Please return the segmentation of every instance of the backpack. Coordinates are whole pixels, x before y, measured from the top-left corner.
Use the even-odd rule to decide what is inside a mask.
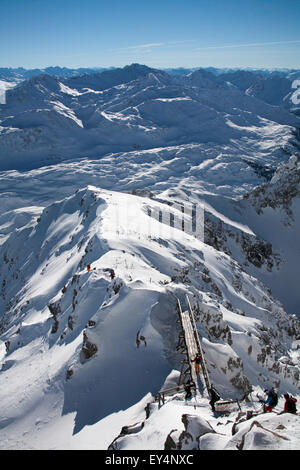
[[[297,409],[296,411],[296,405],[294,400],[293,397],[290,396],[287,401],[287,411],[292,413],[296,413]]]
[[[220,398],[219,394],[212,388],[211,388],[210,392],[212,400],[218,401]]]
[[[276,392],[272,391],[270,392],[271,400],[269,404],[271,407],[275,407],[278,403],[278,394],[277,396]]]

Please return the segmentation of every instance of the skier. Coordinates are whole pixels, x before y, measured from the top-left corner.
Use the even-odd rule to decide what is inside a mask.
[[[269,390],[265,390],[265,393],[267,393],[267,398],[266,400],[262,400],[262,402],[264,405],[263,409],[264,413],[267,412],[272,412],[273,408],[276,407],[276,406],[278,402],[278,396],[274,388],[273,388],[268,391]]]
[[[112,280],[115,278],[115,273],[113,269],[110,269],[110,276]]]
[[[211,398],[209,403],[211,406],[213,412],[215,412],[215,404],[220,398],[220,397],[215,388],[211,385],[211,389],[210,387],[209,392],[210,398]]]
[[[189,380],[188,381],[184,386],[186,394],[185,396],[185,400],[186,400],[192,397],[191,388],[195,387],[195,385],[193,381]]]
[[[196,373],[200,373],[200,362],[201,364],[202,357],[198,352],[195,357],[192,361],[193,362],[195,362],[195,367]]]
[[[297,399],[293,397],[286,393],[287,394],[284,394],[285,401],[284,408],[283,412],[289,412],[287,413],[297,414],[296,404],[297,400]]]

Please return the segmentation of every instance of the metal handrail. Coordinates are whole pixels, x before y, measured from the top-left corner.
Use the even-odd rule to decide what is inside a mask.
[[[191,306],[188,295],[186,295],[188,305],[189,313],[194,333],[199,352],[202,358],[201,365],[202,370],[208,392],[209,392],[210,388],[211,388],[211,384],[208,373],[205,360],[201,343],[198,330],[196,326],[194,315]]]
[[[162,401],[163,405],[165,402],[165,398],[166,394],[168,396],[173,395],[177,392],[179,392],[183,391],[184,387],[183,385],[178,385],[178,386],[167,389],[164,389],[158,392],[155,397],[155,400],[159,402],[159,406],[160,405]],[[175,393],[170,393],[172,391]]]

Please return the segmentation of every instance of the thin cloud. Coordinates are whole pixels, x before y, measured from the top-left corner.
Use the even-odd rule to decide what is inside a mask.
[[[132,46],[128,46],[123,48],[113,49],[113,51],[117,51],[121,52],[130,50],[134,50],[139,51],[139,50],[144,51],[142,50],[148,49],[154,47],[161,47],[166,45],[163,43],[150,43],[148,44],[143,44]]]
[[[148,43],[150,44],[145,44],[134,46],[130,46],[126,49],[141,49],[155,47],[160,47],[166,45],[163,43]]]
[[[212,46],[202,47],[194,49],[195,51],[200,50],[222,49],[231,48],[252,47],[262,46],[275,45],[293,44],[300,43],[300,40],[294,40],[292,41],[286,41],[270,42],[258,43],[238,44],[232,45]]]
[[[194,39],[190,40],[181,40],[175,41],[161,42],[153,43],[141,44],[132,46],[128,46],[123,48],[114,49],[113,51],[117,52],[132,51],[140,51],[151,50],[152,48],[156,48],[163,47],[168,48],[186,44],[191,43],[197,41]]]
[[[189,39],[191,40],[187,40],[171,41],[166,44],[168,45],[177,45],[189,43],[196,42],[196,40],[194,39]]]

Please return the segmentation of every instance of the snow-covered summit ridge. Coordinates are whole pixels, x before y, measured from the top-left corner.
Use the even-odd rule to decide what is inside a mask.
[[[171,207],[158,200],[88,186],[42,210],[37,219],[11,233],[1,247],[1,325],[2,377],[7,384],[0,401],[5,424],[1,441],[3,446],[12,448],[22,439],[21,447],[60,448],[84,444],[87,427],[98,429],[98,447],[107,448],[130,418],[131,408],[148,395],[147,401],[161,388],[171,370],[179,370],[181,357],[176,350],[178,336],[175,295],[182,298],[188,293],[194,306],[211,379],[224,397],[241,397],[253,387],[259,390],[271,385],[298,395],[299,361],[297,346],[300,336],[300,325],[296,318],[286,314],[282,306],[269,292],[265,285],[244,271],[236,260],[190,235],[170,226],[157,218],[149,216],[148,208],[166,211]],[[136,335],[138,331],[147,339],[147,346],[136,347]],[[16,392],[15,379],[23,376],[24,366],[27,374]],[[49,442],[49,430],[53,426],[63,433],[52,433]],[[30,434],[23,436],[26,421]],[[92,269],[89,273],[86,268],[89,263]],[[112,268],[116,277],[110,277]]]

